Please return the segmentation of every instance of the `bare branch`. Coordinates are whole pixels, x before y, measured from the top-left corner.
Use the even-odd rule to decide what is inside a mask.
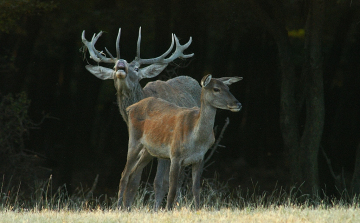
[[[334,179],[336,184],[339,185],[340,192],[346,189],[346,185],[344,177],[344,169],[342,169],[342,174],[338,175],[335,174],[332,167],[330,158],[328,158],[328,157],[324,150],[322,146],[321,145],[321,150],[324,156],[329,168],[331,174]]]
[[[226,129],[229,124],[229,118],[227,117],[225,121],[225,123],[223,127],[217,140],[210,150],[210,153],[205,160],[204,163],[205,164],[210,160],[216,150],[219,145],[220,142],[223,137],[223,135]]]

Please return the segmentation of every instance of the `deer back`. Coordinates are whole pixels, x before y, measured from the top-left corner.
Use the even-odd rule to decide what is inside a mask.
[[[145,97],[153,97],[160,98],[167,101],[175,104],[181,107],[188,107],[188,108],[196,106],[196,107],[200,107],[201,88],[197,81],[191,77],[185,76],[180,76],[171,79],[165,82],[163,81],[157,81],[148,83],[144,88],[144,93]]]

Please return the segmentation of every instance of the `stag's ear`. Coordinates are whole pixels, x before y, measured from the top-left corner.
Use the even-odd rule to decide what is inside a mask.
[[[114,79],[113,70],[105,67],[99,66],[86,65],[85,68],[94,75],[100,79],[104,80],[109,79]]]
[[[212,76],[213,75],[209,74],[205,76],[204,76],[201,81],[201,85],[202,87],[206,87],[209,83],[211,80]]]
[[[227,77],[217,78],[217,80],[222,81],[224,84],[229,85],[230,85],[243,79],[243,77],[239,77],[235,76],[237,77]]]
[[[165,69],[168,64],[153,64],[146,67],[142,68],[139,70],[138,75],[141,78],[139,79],[148,78],[152,78],[158,75]]]

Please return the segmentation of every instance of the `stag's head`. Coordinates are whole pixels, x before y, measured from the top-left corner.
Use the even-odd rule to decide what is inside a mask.
[[[181,46],[178,39],[173,33],[172,36],[172,42],[170,48],[162,55],[158,57],[149,59],[141,59],[140,54],[141,30],[140,26],[137,44],[137,54],[134,60],[129,63],[125,60],[120,58],[120,49],[119,45],[121,32],[121,28],[119,30],[116,42],[116,51],[117,55],[116,58],[105,48],[106,52],[111,58],[107,57],[104,53],[95,49],[95,44],[103,32],[101,31],[96,35],[94,34],[90,42],[86,40],[84,30],[82,34],[82,40],[89,52],[92,59],[97,62],[109,63],[114,64],[113,70],[111,69],[97,65],[87,65],[85,68],[97,77],[103,80],[110,79],[114,79],[115,86],[118,91],[127,91],[135,88],[139,85],[139,81],[144,78],[151,78],[156,76],[164,70],[168,64],[177,58],[188,58],[193,56],[193,54],[184,55],[183,51],[188,48],[192,41],[191,36],[187,43]],[[172,51],[175,42],[176,48],[174,52],[170,57],[166,58],[168,54]],[[148,65],[150,66],[140,67],[144,65]]]
[[[233,96],[229,90],[228,86],[243,79],[242,77],[232,77],[212,78],[212,74],[208,74],[202,78],[201,82],[202,90],[202,97],[205,102],[216,108],[224,109],[236,112],[240,111],[242,107],[241,103]]]

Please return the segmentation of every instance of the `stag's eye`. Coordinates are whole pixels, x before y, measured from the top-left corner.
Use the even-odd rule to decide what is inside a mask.
[[[134,69],[137,73],[139,69],[140,68],[136,67]]]
[[[218,88],[213,88],[213,91],[216,92],[220,92],[220,89]]]

